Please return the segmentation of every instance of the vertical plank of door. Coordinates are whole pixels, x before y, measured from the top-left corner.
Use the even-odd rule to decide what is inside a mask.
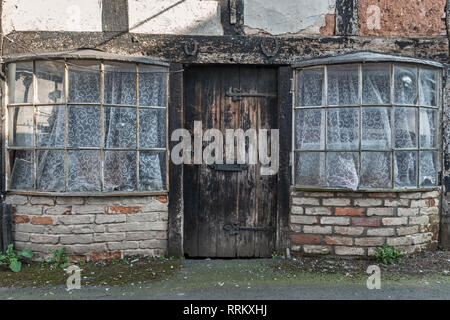
[[[216,171],[217,177],[217,194],[219,198],[213,209],[217,212],[217,219],[216,223],[217,231],[217,240],[216,245],[218,257],[237,257],[237,235],[233,235],[223,229],[224,225],[229,224],[233,221],[237,221],[238,216],[240,185],[239,177],[237,172],[227,171]],[[217,72],[223,73],[220,77],[222,83],[216,101],[218,107],[218,120],[215,124],[215,128],[220,129],[225,138],[226,129],[235,129],[239,128],[239,111],[240,101],[233,101],[231,97],[226,97],[226,92],[231,89],[239,86],[239,66],[228,66],[220,68]]]
[[[249,164],[248,169],[238,173],[240,188],[238,196],[239,197],[238,218],[240,225],[245,226],[256,226],[256,218],[259,209],[257,203],[258,186],[257,181],[257,172],[259,169],[259,164]],[[240,107],[240,116],[239,114],[240,127],[245,131],[251,128],[258,130],[257,117],[257,98],[253,97],[245,97],[241,100]],[[255,257],[255,231],[250,231],[240,230],[237,240],[237,255],[240,257]],[[240,86],[241,92],[257,92],[255,67],[247,66],[240,66]],[[246,141],[246,150],[248,153],[248,144]]]
[[[200,193],[198,194],[199,210],[197,213],[198,224],[197,228],[198,236],[198,244],[199,256],[204,257],[216,257],[217,231],[217,216],[219,213],[217,209],[219,197],[217,193],[217,184],[216,172],[208,167],[204,162],[198,166],[199,170],[199,175]],[[197,67],[198,72],[196,72],[197,77],[196,82],[200,87],[196,91],[191,93],[197,95],[198,91],[201,109],[199,121],[201,118],[203,132],[210,128],[213,128],[217,121],[217,117],[220,116],[220,109],[217,103],[217,96],[220,92],[221,88],[221,82],[219,77],[217,77],[215,68],[207,68]],[[203,149],[209,143],[203,142]]]
[[[190,257],[196,257],[199,255],[198,248],[198,214],[200,210],[198,199],[201,198],[198,166],[192,164],[184,164],[183,192],[184,196],[184,250],[186,255]],[[194,120],[201,120],[201,106],[199,100],[202,94],[202,85],[197,82],[199,77],[195,74],[195,70],[185,67],[185,79],[184,83],[185,93],[185,119],[184,123],[185,127],[193,138]]]

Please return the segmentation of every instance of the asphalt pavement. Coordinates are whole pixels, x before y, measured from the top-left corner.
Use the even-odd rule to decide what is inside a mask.
[[[368,275],[336,274],[301,273],[293,275],[275,271],[268,266],[274,261],[268,260],[185,260],[183,269],[174,276],[162,280],[151,282],[140,282],[119,286],[83,286],[79,289],[68,291],[64,286],[37,288],[0,288],[0,300],[31,299],[79,299],[83,300],[100,299],[158,299],[243,300],[249,299],[266,300],[368,300],[390,300],[411,299],[416,300],[439,299],[450,299],[450,276],[440,275],[409,275],[396,280],[388,280],[381,276],[381,289],[368,289],[366,284]]]

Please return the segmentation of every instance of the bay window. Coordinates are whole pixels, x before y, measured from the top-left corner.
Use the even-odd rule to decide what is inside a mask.
[[[309,66],[297,69],[294,114],[294,178],[296,186],[316,188],[376,189],[395,189],[432,187],[437,185],[438,169],[438,135],[440,106],[441,74],[440,69],[432,66],[408,63],[359,63],[331,64],[316,66]]]
[[[167,163],[166,144],[167,66],[149,64],[98,60],[52,60],[48,59],[8,63],[8,71],[6,165],[8,190],[58,192],[83,192],[108,193],[132,191],[150,192],[166,190]]]

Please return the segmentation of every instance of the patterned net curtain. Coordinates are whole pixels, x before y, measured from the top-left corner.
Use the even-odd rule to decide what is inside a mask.
[[[401,188],[427,187],[436,185],[437,144],[439,81],[439,70],[411,65],[383,64],[349,64],[303,69],[298,72],[297,101],[295,109],[295,180],[297,185],[312,187],[331,187],[352,189]]]
[[[11,164],[10,189],[28,190],[78,192],[93,191],[101,192],[128,191],[161,191],[166,189],[166,93],[167,73],[165,68],[127,63],[100,63],[96,61],[37,61],[33,63],[9,63],[9,138],[8,145]],[[33,75],[36,79],[36,89],[33,85]],[[37,121],[32,121],[35,113]]]

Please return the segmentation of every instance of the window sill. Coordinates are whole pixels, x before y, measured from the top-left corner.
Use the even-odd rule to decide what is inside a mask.
[[[131,197],[136,196],[151,196],[168,195],[168,191],[160,191],[150,192],[134,191],[136,192],[131,191],[102,193],[98,193],[92,192],[93,193],[83,192],[52,192],[30,191],[7,191],[5,195],[25,195],[32,196],[65,197],[122,197],[127,196]]]
[[[434,191],[440,191],[441,187],[439,186],[423,188],[417,188],[395,189],[360,189],[356,190],[340,188],[313,188],[309,187],[291,186],[291,191],[297,191],[320,192],[330,192],[365,193],[406,193]]]

